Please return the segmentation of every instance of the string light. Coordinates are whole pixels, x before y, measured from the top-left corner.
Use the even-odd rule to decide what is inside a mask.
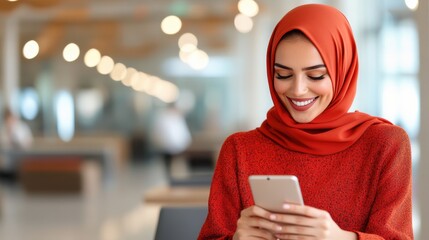
[[[113,68],[112,73],[111,71],[110,76],[113,80],[118,81],[119,81],[125,78],[126,76],[127,71],[126,70],[126,66],[124,64],[120,63],[116,63]]]
[[[198,41],[195,35],[191,33],[185,33],[179,38],[178,43],[179,46],[181,51],[188,52],[190,52],[196,50],[198,43]]]
[[[68,62],[72,62],[76,60],[79,56],[80,54],[80,50],[78,46],[74,43],[69,43],[63,50],[63,58]]]
[[[208,54],[201,50],[195,50],[197,51],[193,51],[189,56],[188,63],[193,69],[199,70],[203,69],[207,66],[209,62],[209,59]]]
[[[126,86],[131,86],[131,80],[133,76],[133,75],[137,73],[137,70],[134,68],[130,67],[128,68],[127,69],[126,76],[122,81],[122,83]]]
[[[405,3],[406,5],[409,9],[414,11],[417,10],[419,4],[419,0],[405,0]]]
[[[257,15],[259,11],[259,7],[257,3],[253,0],[240,0],[238,3],[238,8],[239,12],[249,17],[253,17]]]
[[[243,14],[239,13],[240,14],[237,14],[234,20],[234,24],[237,30],[242,33],[246,33],[251,31],[253,27],[253,20],[249,17]]]
[[[97,49],[93,48],[85,52],[84,63],[87,67],[95,67],[100,74],[106,75],[110,74],[111,78],[116,81],[120,81],[126,86],[130,87],[136,91],[143,92],[157,98],[162,101],[169,103],[177,100],[179,94],[179,90],[177,86],[171,82],[159,78],[155,76],[151,76],[145,73],[137,71],[135,68],[129,67],[128,68],[122,63],[115,63],[113,59],[109,56],[101,56],[101,53]],[[191,52],[194,56],[190,58],[194,68],[203,68],[204,62],[208,62],[208,58],[207,54],[201,50],[197,49],[197,40],[195,36],[189,33],[182,39],[179,45]],[[63,50],[63,57],[68,62],[72,62],[79,58],[80,52],[79,46],[74,43],[69,43]],[[39,52],[39,46],[37,42],[33,40],[29,40],[23,47],[23,54],[27,59],[31,59],[37,56]],[[206,55],[207,60],[203,60]]]
[[[181,20],[177,16],[171,15],[163,19],[161,23],[161,27],[162,31],[166,34],[172,35],[175,34],[180,31],[182,24]]]
[[[24,57],[28,59],[32,59],[36,57],[38,55],[39,51],[39,47],[38,43],[34,40],[30,40],[24,45],[23,49],[23,53]]]
[[[92,48],[87,51],[84,57],[84,62],[87,67],[94,67],[98,65],[101,59],[101,55],[99,51],[96,49]]]
[[[98,65],[97,64],[97,69],[100,74],[106,75],[112,72],[114,65],[115,64],[112,58],[108,56],[103,56],[100,61]]]

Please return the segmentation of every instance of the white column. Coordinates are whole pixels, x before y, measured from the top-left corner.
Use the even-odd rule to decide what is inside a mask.
[[[246,87],[245,94],[246,92],[245,103],[247,106],[246,120],[247,125],[246,127],[251,129],[257,127],[259,127],[265,118],[268,110],[273,104],[270,96],[266,70],[266,52],[270,36],[276,22],[276,20],[266,14],[262,13],[256,17],[254,27],[251,34],[248,37],[249,41],[248,48],[246,51],[245,63],[244,70],[247,80],[243,81],[243,86]]]
[[[302,1],[297,0],[293,1],[286,1],[282,3],[275,1],[264,3],[257,1],[261,6],[261,10],[259,14],[253,18],[254,22],[254,26],[251,32],[244,34],[238,34],[233,43],[233,57],[236,65],[235,69],[238,69],[232,78],[232,86],[236,106],[235,110],[232,114],[235,118],[237,123],[235,127],[240,130],[252,129],[261,125],[262,121],[266,118],[266,114],[269,108],[273,105],[269,91],[266,69],[266,53],[268,44],[272,31],[279,20],[290,10],[294,7],[299,5]]]
[[[4,26],[4,33],[3,56],[3,77],[3,87],[4,105],[9,107],[13,112],[17,111],[17,103],[16,98],[18,97],[19,89],[19,32],[18,19],[15,15],[11,14],[6,19]]]
[[[428,1],[420,1],[418,10],[416,14],[419,34],[420,48],[420,72],[419,76],[420,88],[420,115],[421,119],[420,134],[420,158],[418,170],[418,181],[414,183],[417,187],[419,207],[420,209],[420,237],[415,239],[429,239],[429,214],[429,188],[428,190],[429,182],[429,175],[427,171],[429,170],[429,94],[428,96],[429,88],[429,31],[428,27],[429,23],[429,6]]]

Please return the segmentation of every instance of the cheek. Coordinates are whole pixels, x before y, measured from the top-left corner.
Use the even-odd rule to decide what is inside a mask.
[[[281,94],[285,92],[287,88],[287,85],[285,81],[280,81],[275,79],[274,82],[274,89],[276,93]]]
[[[319,95],[322,95],[326,97],[331,101],[333,97],[333,93],[332,84],[330,80],[329,81],[325,81],[318,86],[317,89]]]

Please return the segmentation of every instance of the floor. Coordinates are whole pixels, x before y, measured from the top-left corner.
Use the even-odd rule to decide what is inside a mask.
[[[85,180],[83,191],[77,194],[55,195],[40,194],[36,195],[24,192],[18,184],[1,183],[0,202],[0,239],[15,240],[98,240],[118,240],[153,239],[158,213],[156,207],[145,206],[142,200],[144,192],[151,188],[168,184],[165,167],[160,159],[154,159],[132,164],[115,173],[112,179],[104,179],[99,167],[93,163],[88,163],[84,169],[83,175]]]

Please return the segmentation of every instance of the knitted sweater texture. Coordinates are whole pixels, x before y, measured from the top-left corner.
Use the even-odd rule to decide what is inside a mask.
[[[236,229],[241,210],[254,205],[253,199],[248,181],[249,175],[296,175],[299,180],[305,204],[314,207],[328,211],[335,222],[344,230],[356,232],[359,238],[364,240],[399,239],[413,239],[412,220],[412,174],[410,142],[404,130],[396,126],[384,124],[370,126],[363,135],[351,146],[344,151],[329,155],[312,155],[290,151],[276,144],[256,130],[236,133],[228,137],[223,144],[216,166],[212,182],[209,200],[209,210],[207,218],[201,230],[199,239],[231,239]]]

